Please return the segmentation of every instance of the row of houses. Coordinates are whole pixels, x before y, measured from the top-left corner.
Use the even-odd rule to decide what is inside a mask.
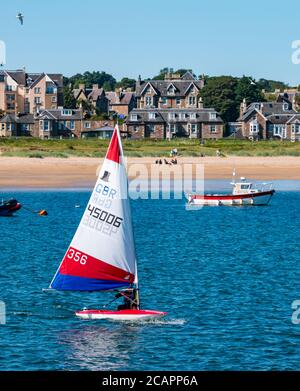
[[[142,80],[138,78],[135,91],[107,91],[95,84],[89,89],[83,83],[73,90],[73,95],[78,104],[78,109],[67,109],[63,107],[63,76],[59,74],[34,74],[20,71],[0,71],[0,112],[4,113],[0,121],[0,136],[32,136],[46,139],[56,137],[109,137],[113,124],[112,120],[99,121],[91,119],[91,115],[102,113],[109,114],[116,112],[125,119],[122,129],[124,136],[134,139],[146,138],[165,139],[180,137],[203,139],[217,139],[225,136],[225,124],[217,111],[213,108],[204,107],[201,96],[201,91],[204,86],[204,78],[197,79],[190,71],[183,75],[167,74],[164,80]],[[255,102],[248,105],[245,100],[241,103],[240,116],[236,122],[227,124],[226,135],[254,140],[273,139],[300,141],[300,115],[296,109],[295,100],[291,101],[289,95],[278,93],[276,102]],[[87,113],[87,106],[91,112]]]
[[[245,100],[241,103],[240,116],[237,122],[232,124],[236,135],[239,137],[254,140],[260,140],[275,139],[295,141],[300,141],[300,113],[295,108],[293,104],[284,96],[279,96],[276,102],[255,102],[248,105]]]
[[[93,137],[110,138],[113,130],[114,122],[111,120],[97,120],[85,119],[81,109],[65,109],[62,107],[54,109],[43,110],[37,114],[21,114],[17,115],[13,114],[7,114],[0,119],[0,137],[16,137],[25,136],[38,137],[42,139],[75,137],[80,138]]]

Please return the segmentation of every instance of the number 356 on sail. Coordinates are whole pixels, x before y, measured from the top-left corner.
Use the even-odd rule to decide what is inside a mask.
[[[87,255],[83,254],[79,251],[75,251],[74,249],[70,248],[67,254],[67,258],[72,259],[76,262],[78,262],[82,265],[85,265],[87,261],[88,257]]]

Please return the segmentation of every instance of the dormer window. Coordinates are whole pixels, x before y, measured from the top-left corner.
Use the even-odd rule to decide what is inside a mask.
[[[210,112],[209,118],[211,119],[209,120],[215,120],[217,118],[217,114],[214,112]]]
[[[138,118],[137,114],[131,114],[130,118],[131,118],[132,121],[137,121],[138,119]]]
[[[168,118],[171,120],[175,120],[175,113],[169,113]]]
[[[191,113],[190,115],[190,119],[194,119],[195,121],[196,117],[196,113]]]
[[[284,103],[283,106],[283,111],[288,111],[289,109],[289,105],[286,103]]]
[[[172,84],[170,84],[167,89],[167,94],[170,95],[174,95],[176,91],[175,88],[176,87]]]
[[[72,114],[72,110],[70,109],[63,109],[62,111],[62,115],[65,116],[71,116]]]

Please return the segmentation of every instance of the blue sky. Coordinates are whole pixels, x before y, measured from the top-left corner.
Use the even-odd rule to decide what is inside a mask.
[[[67,76],[87,70],[104,70],[119,79],[124,76],[136,78],[140,73],[143,78],[154,76],[161,69],[167,66],[175,68],[192,68],[197,75],[204,73],[211,75],[230,74],[236,76],[245,74],[258,78],[268,78],[287,82],[291,85],[300,84],[300,65],[294,65],[291,60],[292,50],[291,45],[294,40],[300,39],[300,2],[295,0],[276,2],[271,0],[246,2],[239,0],[216,1],[188,0],[184,1],[170,0],[116,0],[112,1],[94,0],[11,0],[1,5],[0,26],[0,40],[5,41],[7,50],[6,59],[6,69],[15,69],[25,66],[28,71],[62,72]],[[22,27],[15,16],[20,11],[26,16]]]

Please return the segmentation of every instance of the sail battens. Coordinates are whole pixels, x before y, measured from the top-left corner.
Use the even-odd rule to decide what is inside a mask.
[[[121,140],[118,128],[116,126],[100,174],[79,225],[68,249],[51,283],[50,288],[61,290],[105,290],[129,286],[137,282],[136,265],[136,258],[129,200],[127,196],[127,177],[125,167],[123,163]]]

